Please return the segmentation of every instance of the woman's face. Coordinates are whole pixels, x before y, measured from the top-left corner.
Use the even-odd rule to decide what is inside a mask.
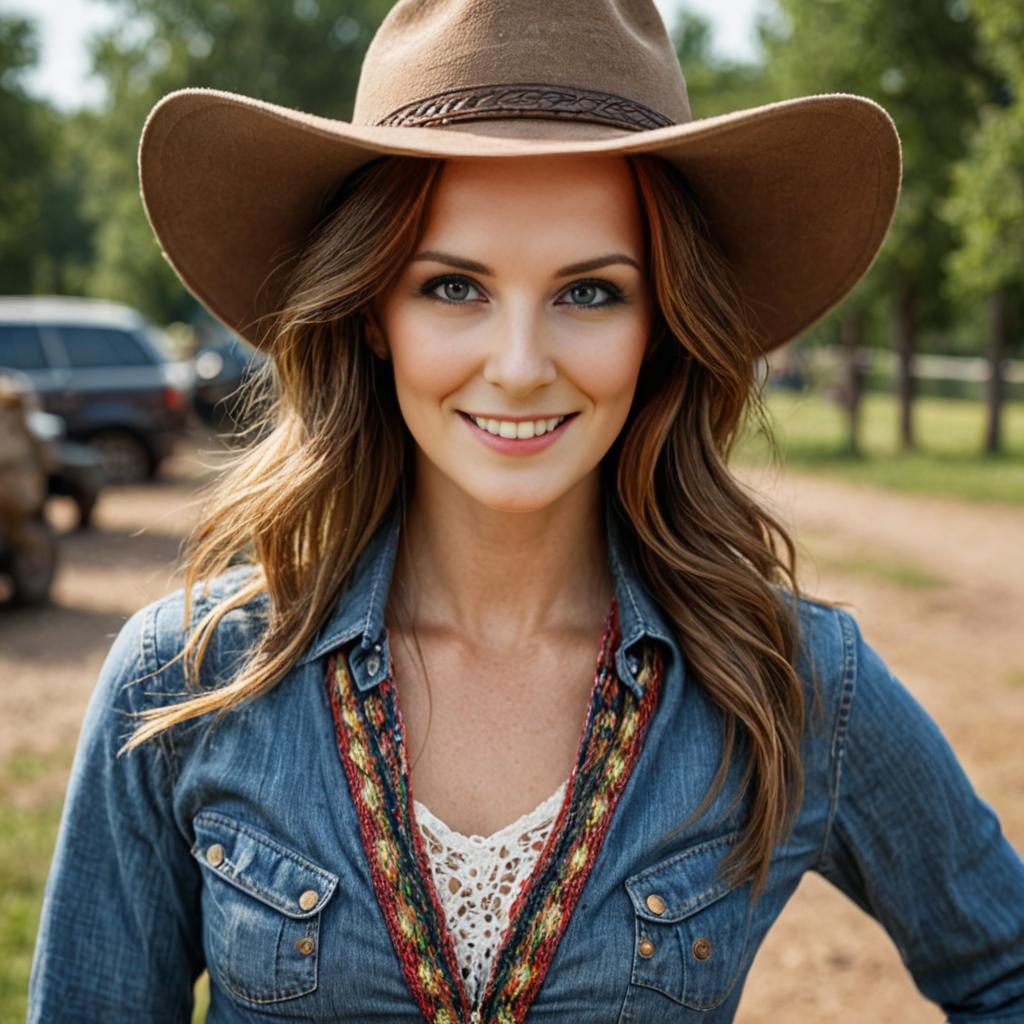
[[[429,483],[456,487],[483,505],[496,510],[528,511],[552,504],[594,472],[619,433],[629,412],[650,329],[641,207],[626,159],[561,156],[506,159],[466,158],[446,163],[437,182],[423,239],[396,285],[379,301],[377,310],[384,337],[371,341],[378,354],[391,357],[400,409],[417,446],[417,474],[438,474]]]

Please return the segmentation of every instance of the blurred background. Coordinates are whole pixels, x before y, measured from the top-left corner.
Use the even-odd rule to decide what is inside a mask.
[[[212,478],[246,424],[238,391],[263,357],[200,309],[162,258],[139,200],[136,155],[143,119],[159,96],[184,85],[221,88],[333,117],[350,119],[362,53],[391,3],[383,0],[0,0],[0,674],[5,711],[0,720],[0,1022],[21,1020],[38,916],[73,750],[91,689],[112,640],[131,612],[181,585],[173,563],[197,513],[196,491]],[[802,559],[801,581],[811,594],[848,601],[869,640],[938,722],[983,798],[995,808],[1012,843],[1024,850],[1024,476],[1024,17],[1019,0],[748,0],[725,3],[658,0],[676,45],[697,118],[801,95],[847,91],[876,99],[892,114],[903,140],[904,191],[889,238],[873,269],[838,308],[765,364],[766,396],[781,460],[753,428],[744,435],[733,468],[793,530]],[[940,1022],[945,1016],[921,997],[882,928],[817,876],[807,876],[760,950],[744,994],[738,1021],[811,1023],[870,1019],[881,1024]],[[195,1020],[205,1020],[205,978],[199,979]]]

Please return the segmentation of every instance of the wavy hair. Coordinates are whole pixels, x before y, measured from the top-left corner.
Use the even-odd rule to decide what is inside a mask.
[[[430,198],[444,160],[385,155],[364,164],[323,201],[320,219],[287,268],[266,336],[272,357],[250,384],[249,411],[258,410],[255,440],[239,448],[204,495],[202,515],[183,547],[185,623],[189,625],[192,589],[241,561],[256,567],[239,589],[213,604],[188,634],[181,651],[188,688],[196,690],[180,702],[140,712],[141,723],[120,752],[128,751],[174,725],[210,712],[219,716],[273,688],[305,652],[335,605],[359,556],[386,513],[410,467],[412,439],[401,417],[389,363],[373,357],[365,338],[374,327],[373,301],[387,292],[422,237]],[[782,524],[745,491],[728,469],[729,454],[748,420],[755,421],[778,459],[758,376],[761,354],[743,298],[682,171],[657,155],[627,155],[641,204],[654,310],[650,346],[627,421],[602,463],[603,480],[630,525],[629,543],[646,585],[673,625],[691,673],[723,716],[725,756],[702,803],[679,829],[704,812],[725,782],[734,753],[747,749],[741,793],[749,792],[749,820],[724,865],[735,885],[751,877],[755,900],[762,890],[774,846],[789,833],[803,796],[804,775],[799,748],[806,715],[804,689],[794,664],[800,639],[795,545]],[[267,598],[268,617],[241,668],[226,685],[201,691],[196,681],[207,645],[221,618],[258,597]]]

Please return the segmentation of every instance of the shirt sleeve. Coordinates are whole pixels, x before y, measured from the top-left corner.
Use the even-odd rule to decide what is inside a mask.
[[[864,638],[851,614],[835,609],[843,637],[843,675],[831,756],[831,817],[817,870],[886,929],[919,990],[946,1012],[948,1022],[1024,1022],[1024,862],[1003,833],[996,813],[976,792],[939,727]]]
[[[194,981],[203,968],[198,868],[172,816],[172,765],[161,736],[119,756],[117,752],[139,721],[131,715],[160,676],[139,679],[157,669],[153,637],[154,604],[135,613],[122,627],[107,655],[88,706],[71,769],[55,849],[45,889],[29,987],[28,1024],[95,1024],[100,1021],[187,1022],[192,1018]]]

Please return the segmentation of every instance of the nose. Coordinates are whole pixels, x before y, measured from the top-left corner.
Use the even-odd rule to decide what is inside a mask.
[[[484,379],[513,395],[527,396],[538,388],[555,381],[557,374],[557,368],[551,353],[552,344],[548,332],[528,312],[511,313],[493,326],[492,343],[489,349],[483,372]]]

